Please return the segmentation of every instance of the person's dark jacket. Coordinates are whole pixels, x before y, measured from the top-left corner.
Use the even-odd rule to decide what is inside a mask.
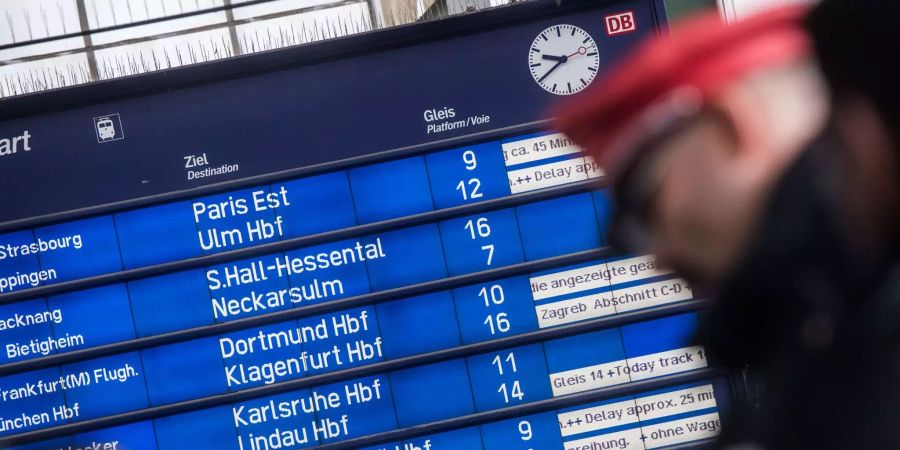
[[[842,217],[834,206],[840,187],[840,159],[823,137],[799,158],[772,195],[768,211],[741,269],[721,290],[711,311],[705,317],[700,337],[713,360],[745,373],[750,400],[747,408],[738,408],[725,415],[721,447],[750,441],[765,449],[877,449],[900,448],[900,265],[893,250],[890,257],[873,260],[859,253],[847,239]]]

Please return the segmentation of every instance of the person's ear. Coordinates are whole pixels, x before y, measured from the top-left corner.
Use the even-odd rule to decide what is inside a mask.
[[[730,136],[733,143],[730,147],[738,154],[734,156],[741,156],[744,152],[757,150],[763,143],[764,124],[757,104],[758,99],[754,99],[750,92],[744,89],[727,89],[718,95],[711,105],[713,116]]]

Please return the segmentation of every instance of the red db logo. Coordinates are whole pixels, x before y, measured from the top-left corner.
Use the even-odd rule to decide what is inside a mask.
[[[635,18],[633,12],[630,11],[611,15],[605,17],[606,29],[609,36],[617,35],[635,31],[637,30]]]

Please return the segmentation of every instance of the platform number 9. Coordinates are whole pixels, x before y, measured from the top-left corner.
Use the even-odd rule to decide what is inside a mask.
[[[465,164],[466,170],[471,171],[477,169],[477,161],[476,154],[471,150],[467,150],[463,152],[463,160]]]
[[[529,421],[525,420],[518,423],[518,430],[520,434],[521,441],[529,441],[533,438],[533,434],[532,427]]]

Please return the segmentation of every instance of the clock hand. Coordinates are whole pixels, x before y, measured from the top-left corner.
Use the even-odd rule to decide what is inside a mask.
[[[564,56],[542,55],[542,59],[543,59],[560,62],[565,62],[569,58],[566,56]]]
[[[588,49],[594,48],[594,45],[592,45],[588,47],[579,47],[578,51],[569,55],[565,56],[564,58],[570,58],[577,55],[584,55],[586,54]]]
[[[555,65],[538,80],[538,83],[541,83],[545,79],[552,73],[561,65],[566,61],[564,60],[559,60]]]

